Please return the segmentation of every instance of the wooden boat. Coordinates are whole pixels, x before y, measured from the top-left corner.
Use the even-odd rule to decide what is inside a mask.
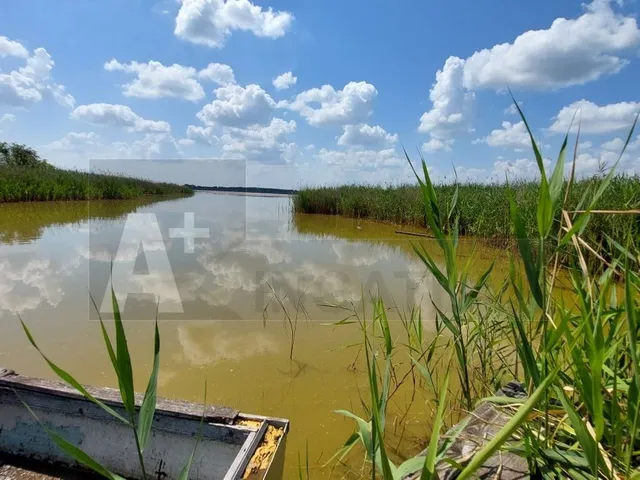
[[[134,437],[129,428],[66,384],[23,376],[9,370],[0,368],[0,479],[89,478],[93,477],[51,441],[43,426],[53,429],[67,440],[76,445],[110,471],[129,479],[142,479]],[[193,450],[196,438],[200,435],[189,478],[200,480],[223,479],[262,479],[273,480],[282,478],[285,446],[289,425],[288,420],[246,414],[224,407],[207,406],[203,416],[203,406],[192,403],[158,398],[152,433],[143,455],[149,479],[177,479]],[[93,396],[125,416],[124,408],[117,390],[107,388],[85,387]],[[136,401],[139,407],[143,396],[137,396]],[[38,418],[29,412],[25,405],[29,406]]]

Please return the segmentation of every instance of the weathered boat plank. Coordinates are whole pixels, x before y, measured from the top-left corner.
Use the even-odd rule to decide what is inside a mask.
[[[85,399],[82,395],[73,388],[64,383],[60,382],[23,376],[7,369],[0,369],[0,387],[4,386],[11,388],[18,386],[22,389],[34,391],[47,392],[55,389],[59,395],[75,399]],[[170,414],[192,418],[201,418],[203,413],[202,405],[189,402],[162,398],[158,398],[156,408]],[[233,424],[240,411],[227,407],[207,405],[205,413],[205,419],[210,422],[228,424]],[[86,386],[87,391],[96,398],[109,405],[121,405],[121,400],[119,390],[111,388]],[[137,406],[142,405],[143,395],[138,393],[135,397]]]

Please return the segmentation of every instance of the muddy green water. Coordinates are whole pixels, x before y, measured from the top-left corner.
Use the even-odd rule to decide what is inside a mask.
[[[346,347],[362,339],[356,326],[336,327],[329,325],[346,317],[347,311],[327,304],[362,308],[362,294],[377,293],[400,308],[421,304],[426,333],[433,327],[432,301],[446,303],[435,283],[411,252],[410,242],[421,239],[397,235],[393,226],[325,216],[292,216],[289,197],[228,195],[202,192],[188,198],[167,201],[0,204],[0,365],[28,375],[52,378],[51,373],[20,331],[18,313],[28,324],[42,349],[84,383],[115,387],[116,383],[90,303],[89,291],[100,305],[108,283],[111,258],[132,263],[132,273],[123,283],[139,289],[127,296],[123,314],[134,364],[136,389],[143,392],[152,359],[152,335],[157,296],[174,299],[175,285],[182,312],[160,312],[161,364],[159,395],[201,402],[204,382],[208,380],[209,402],[233,407],[245,412],[289,418],[292,427],[287,443],[286,478],[297,477],[298,454],[304,458],[307,447],[313,477],[356,476],[348,470],[361,467],[362,452],[353,455],[352,467],[322,467],[354,430],[353,422],[332,412],[337,409],[350,409],[361,413],[359,397],[367,395],[361,367],[352,368],[358,349]],[[390,411],[409,413],[388,431],[404,455],[418,451],[430,433],[426,419],[433,406],[424,398],[410,399],[412,393],[401,389],[394,397]],[[148,240],[145,246],[121,244],[128,218],[152,213],[163,241],[154,243],[149,228],[134,230]],[[169,229],[183,227],[186,212],[192,212],[196,228],[209,228],[209,238],[195,238],[192,252],[183,238],[169,236]],[[165,251],[171,268],[169,276],[155,268],[159,250]],[[297,328],[291,361],[291,330],[277,299],[284,305]],[[476,250],[478,269],[486,266],[497,252]]]

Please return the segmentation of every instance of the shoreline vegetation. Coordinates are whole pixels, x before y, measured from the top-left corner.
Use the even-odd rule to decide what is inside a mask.
[[[23,145],[0,142],[0,203],[45,201],[133,199],[149,196],[176,196],[189,195],[194,192],[188,186],[159,182],[155,182],[143,179],[107,173],[94,173],[61,169],[50,164],[40,157],[36,151]]]
[[[458,231],[461,236],[475,237],[496,245],[514,245],[514,227],[510,220],[510,194],[513,196],[528,238],[534,238],[537,230],[537,215],[540,181],[517,181],[512,183],[470,183],[433,185],[434,191],[443,206],[451,205],[456,195],[455,209],[451,214],[458,222]],[[306,187],[299,190],[293,201],[294,213],[337,215],[349,218],[365,219],[402,226],[406,225],[429,229],[424,210],[424,199],[419,185],[377,186],[351,184],[332,187]],[[597,250],[603,248],[609,237],[619,242],[624,241],[624,235],[630,231],[636,238],[640,238],[640,221],[636,215],[609,213],[611,214],[593,216],[582,234],[582,238]],[[640,176],[614,175],[595,206],[596,211],[620,212],[640,209]],[[597,190],[603,183],[605,175],[599,174],[592,177],[573,182],[568,195],[566,209],[570,212],[584,209],[585,195]],[[556,213],[552,227],[556,234],[560,223],[560,213]],[[569,184],[565,181],[562,187],[563,196]]]

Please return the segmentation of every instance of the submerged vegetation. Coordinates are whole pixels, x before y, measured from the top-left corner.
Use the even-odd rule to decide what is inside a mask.
[[[501,241],[513,237],[514,227],[510,221],[509,198],[513,194],[516,206],[520,214],[527,237],[535,235],[537,228],[537,203],[540,191],[540,183],[532,181],[517,181],[509,185],[505,183],[468,183],[457,185],[434,185],[434,190],[443,205],[452,203],[455,193],[457,197],[453,214],[458,220],[458,234]],[[294,198],[294,211],[298,213],[337,215],[421,227],[429,227],[424,211],[422,192],[418,185],[388,186],[345,185],[334,187],[302,188]],[[615,175],[595,206],[599,210],[618,210],[640,209],[640,177]],[[581,236],[597,249],[604,244],[606,234],[620,240],[622,234],[630,229],[635,236],[640,236],[640,222],[637,217],[626,215],[600,215],[592,219]],[[566,209],[570,211],[579,209],[584,196],[587,192],[598,188],[604,180],[603,174],[574,182],[569,192]],[[554,229],[557,233],[559,218],[558,213],[554,219]],[[564,193],[568,187],[566,181],[562,187]]]
[[[67,200],[110,199],[130,199],[153,195],[181,195],[193,193],[189,187],[175,184],[154,182],[143,179],[103,173],[91,173],[61,169],[53,166],[42,159],[33,149],[17,144],[8,144],[0,142],[0,202],[56,201]]]
[[[508,451],[526,459],[532,477],[550,479],[640,479],[640,372],[638,336],[640,332],[640,251],[635,223],[620,224],[614,241],[610,227],[602,231],[604,255],[612,260],[603,266],[604,273],[593,276],[587,267],[589,258],[598,255],[585,234],[592,222],[604,222],[608,213],[596,213],[595,209],[620,179],[614,176],[615,166],[589,187],[564,180],[564,166],[567,143],[566,137],[552,176],[547,178],[541,157],[531,135],[534,153],[542,176],[530,212],[518,207],[518,187],[505,190],[508,220],[520,258],[511,260],[510,273],[497,290],[490,287],[491,266],[475,279],[470,277],[470,262],[457,256],[463,188],[453,187],[449,197],[432,185],[425,162],[421,176],[417,174],[422,212],[444,260],[436,262],[427,249],[415,244],[416,254],[449,297],[449,308],[442,310],[435,304],[436,337],[425,339],[419,308],[402,317],[400,334],[388,323],[386,307],[378,299],[371,318],[354,310],[341,324],[358,322],[362,331],[368,381],[362,416],[343,411],[338,412],[356,420],[357,430],[339,453],[340,459],[358,443],[364,447],[369,468],[362,471],[371,478],[398,479],[411,467],[423,479],[436,479],[443,466],[456,470],[456,479],[473,478],[486,460],[500,451]],[[396,467],[385,426],[396,422],[387,408],[399,383],[413,381],[413,388],[435,400],[433,431],[424,452]],[[493,404],[510,418],[491,439],[476,438],[477,445],[462,458],[449,458],[448,448],[461,430],[451,429],[443,438],[446,417],[463,418],[482,400]],[[521,381],[528,398],[502,400],[493,396],[496,389],[513,379]],[[569,259],[568,274],[574,295],[569,298],[559,294],[558,267],[561,256]],[[570,203],[573,188],[583,189],[581,207]],[[397,377],[397,367],[408,362],[412,367],[409,376]],[[534,215],[533,225],[527,226],[526,215]],[[490,477],[501,478],[500,469]]]

